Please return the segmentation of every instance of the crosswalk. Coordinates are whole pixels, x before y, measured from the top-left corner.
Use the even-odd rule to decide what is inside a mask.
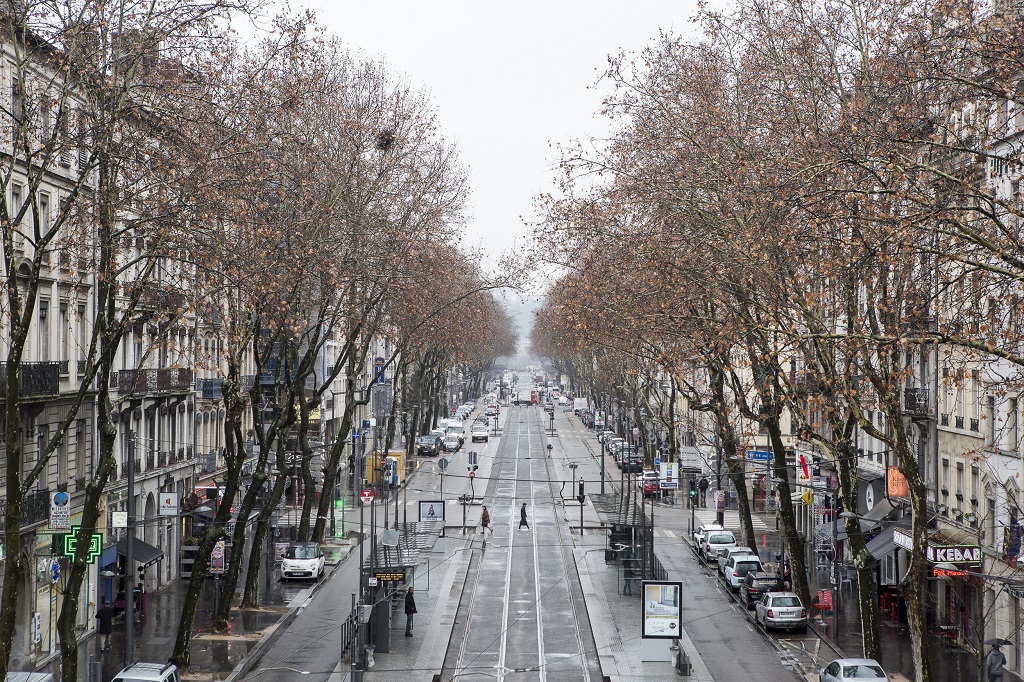
[[[726,510],[724,513],[724,528],[738,532],[741,528],[739,513],[737,510]],[[698,524],[704,524],[716,522],[716,511],[712,509],[699,509],[694,512]],[[761,533],[768,531],[768,526],[762,518],[752,514],[752,525],[754,533]]]

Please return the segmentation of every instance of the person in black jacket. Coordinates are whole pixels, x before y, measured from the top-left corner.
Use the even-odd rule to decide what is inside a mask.
[[[524,526],[529,530],[529,526],[527,520],[527,514],[526,503],[524,502],[521,508],[521,518],[519,526],[521,530]]]
[[[98,621],[98,631],[100,651],[109,650],[110,646],[110,637],[113,628],[112,623],[114,615],[114,611],[109,601],[105,601],[102,607],[96,613],[95,617]]]
[[[413,637],[413,616],[417,611],[415,601],[413,594],[413,588],[409,586],[405,599],[405,613],[407,617],[407,620],[405,636],[409,637]]]

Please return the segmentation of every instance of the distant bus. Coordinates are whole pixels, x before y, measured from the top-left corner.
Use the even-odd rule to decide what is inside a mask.
[[[532,390],[531,393],[531,404],[535,405],[538,401],[538,395],[536,390]]]

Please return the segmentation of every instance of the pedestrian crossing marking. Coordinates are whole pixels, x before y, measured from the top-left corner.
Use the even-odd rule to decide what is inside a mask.
[[[664,534],[669,537],[673,538],[677,537],[676,534],[672,531],[668,529],[663,529]]]

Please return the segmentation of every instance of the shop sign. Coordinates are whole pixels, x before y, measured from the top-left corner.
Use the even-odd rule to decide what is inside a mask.
[[[926,558],[933,563],[974,564],[980,564],[982,560],[982,553],[980,547],[975,545],[937,545],[926,547]]]
[[[177,516],[179,513],[179,497],[177,492],[162,492],[159,496],[158,516]]]
[[[50,529],[54,529],[67,530],[71,528],[71,516],[70,497],[68,493],[64,491],[51,492],[50,499],[51,500],[49,525]]]
[[[913,550],[913,544],[911,536],[897,529],[893,532],[893,541],[895,546],[911,551]]]
[[[905,476],[898,466],[887,466],[887,488],[889,497],[909,497],[909,488]]]

